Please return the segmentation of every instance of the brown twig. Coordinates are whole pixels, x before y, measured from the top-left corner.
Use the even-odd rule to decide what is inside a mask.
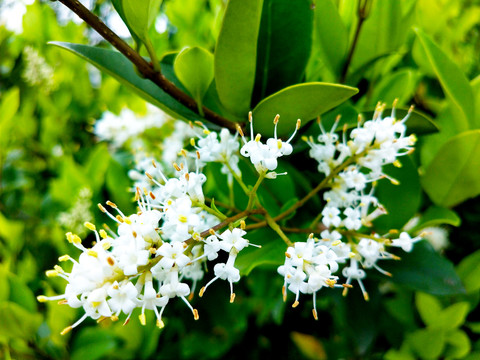
[[[162,74],[154,69],[152,65],[147,62],[140,54],[133,49],[100,20],[96,15],[91,12],[77,0],[58,0],[76,14],[103,37],[107,41],[130,60],[137,68],[142,75],[153,82],[173,98],[197,114],[199,114],[198,106],[195,100],[177,87]],[[227,119],[207,108],[203,106],[204,118],[217,125],[227,128],[232,132],[236,132],[236,122]],[[243,124],[238,125],[243,126]]]

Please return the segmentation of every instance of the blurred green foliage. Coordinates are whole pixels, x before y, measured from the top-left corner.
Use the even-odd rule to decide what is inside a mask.
[[[92,32],[70,20],[61,25],[48,1],[30,4],[23,18],[23,33],[16,34],[0,26],[0,357],[8,359],[102,359],[211,358],[402,359],[476,359],[480,357],[480,273],[480,240],[473,231],[460,236],[462,228],[479,222],[480,209],[463,201],[480,193],[480,177],[478,173],[480,113],[480,7],[479,1],[395,0],[369,1],[368,14],[355,40],[359,22],[357,8],[362,1],[338,0],[296,1],[264,0],[252,16],[232,12],[232,28],[220,36],[227,57],[217,59],[215,75],[226,115],[241,116],[253,106],[259,114],[265,108],[284,104],[274,98],[297,87],[283,88],[305,81],[339,82],[360,89],[351,100],[323,116],[326,122],[342,112],[345,121],[372,109],[378,99],[390,104],[397,97],[400,108],[414,103],[420,111],[432,118],[441,131],[421,138],[418,150],[397,174],[409,198],[396,198],[397,187],[386,185],[379,187],[379,197],[392,215],[378,222],[378,229],[401,228],[414,214],[425,212],[419,221],[431,225],[459,226],[460,220],[451,207],[465,216],[450,246],[455,264],[441,256],[424,243],[400,262],[386,265],[394,275],[392,281],[373,275],[366,283],[372,301],[365,303],[355,288],[346,300],[336,291],[324,292],[318,301],[320,322],[310,317],[311,300],[304,301],[297,309],[286,309],[281,296],[282,279],[273,270],[283,259],[282,243],[268,241],[271,233],[256,232],[250,241],[265,245],[260,253],[251,248],[238,260],[243,274],[252,274],[241,281],[234,305],[225,301],[225,289],[215,287],[200,301],[192,300],[202,316],[196,323],[179,303],[167,309],[164,329],[158,330],[150,320],[144,328],[135,320],[126,326],[106,320],[99,324],[87,322],[67,336],[59,336],[60,331],[79,317],[77,311],[54,303],[36,304],[35,295],[62,293],[63,281],[45,281],[44,271],[52,267],[57,257],[69,251],[64,235],[68,229],[59,224],[59,214],[72,208],[82,189],[88,188],[92,205],[112,198],[125,210],[133,210],[127,174],[132,156],[121,152],[111,153],[106,144],[97,142],[91,132],[93,123],[107,110],[118,114],[125,107],[144,114],[147,106],[126,84],[171,110],[162,97],[153,95],[145,80],[138,78],[131,67],[124,71],[119,64],[117,76],[126,78],[123,84],[97,70],[82,59],[48,44],[49,40],[91,45]],[[155,52],[162,55],[198,45],[213,53],[227,3],[221,0],[165,0],[160,9],[164,31],[149,30]],[[260,194],[273,214],[278,213],[283,202],[302,195],[294,193],[292,181],[307,193],[311,185],[304,174],[312,174],[312,164],[286,165],[290,174]],[[100,15],[113,9],[108,1],[96,1],[94,9]],[[111,48],[101,41],[93,52],[102,60]],[[94,205],[89,209],[99,224],[106,221]],[[166,58],[161,63],[174,79],[172,61]],[[192,113],[182,108],[173,108],[178,117],[188,118]],[[295,101],[305,106],[313,102],[301,93]],[[228,70],[243,67],[251,73],[248,77]],[[230,92],[231,83],[241,83],[243,92]],[[419,120],[418,133],[429,127],[428,120]],[[235,43],[243,30],[249,35],[245,43]],[[203,103],[214,102],[208,91]],[[280,205],[271,194],[280,196]],[[246,3],[231,1],[241,7]]]

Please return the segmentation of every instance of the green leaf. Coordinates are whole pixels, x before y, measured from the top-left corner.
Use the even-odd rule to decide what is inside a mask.
[[[429,36],[419,29],[416,29],[417,36],[433,69],[444,91],[448,97],[455,106],[457,115],[455,118],[459,124],[459,128],[466,130],[474,126],[474,115],[475,117],[474,99],[472,89],[466,77],[462,71],[455,63],[451,61],[445,53],[433,42]]]
[[[260,230],[253,233],[249,241],[257,245],[261,245],[261,248],[251,247],[246,248],[239,254],[235,264],[242,275],[249,275],[253,269],[261,265],[265,265],[278,266],[283,264],[285,259],[285,253],[287,246],[276,234],[269,230]]]
[[[418,355],[423,359],[437,359],[442,354],[445,347],[445,343],[446,337],[444,331],[436,329],[421,329],[407,335],[407,341]]]
[[[467,323],[466,326],[473,332],[477,334],[480,334],[480,322],[470,322],[472,323]]]
[[[431,206],[424,212],[420,219],[418,224],[410,232],[415,233],[424,228],[446,224],[457,227],[461,224],[461,220],[457,214],[453,211],[449,209],[436,206]]]
[[[405,68],[382,77],[381,81],[376,85],[370,98],[373,101],[379,101],[391,104],[396,99],[398,99],[398,106],[404,106],[414,96],[417,85],[419,79],[419,75],[418,71],[406,68]],[[376,105],[371,103],[368,105]]]
[[[5,337],[8,339],[14,339],[18,338],[27,339],[31,339],[35,334],[42,321],[41,315],[37,313],[33,313],[29,311],[17,304],[12,302],[2,302],[0,305],[0,337]]]
[[[17,254],[22,248],[24,244],[24,236],[25,222],[16,220],[11,220],[7,218],[0,212],[0,236],[6,243],[9,249],[13,253],[9,254],[12,255]]]
[[[198,120],[199,116],[181,104],[166,93],[151,81],[140,77],[136,72],[133,66],[128,59],[118,52],[84,45],[58,42],[51,42],[49,43],[67,50],[75,54],[88,61],[96,67],[112,76],[122,84],[127,86],[145,100],[157,106],[173,117],[191,120]],[[173,66],[167,63],[161,63],[162,74],[177,85],[180,84],[174,75]]]
[[[435,297],[431,295],[420,292],[416,292],[415,301],[417,309],[423,322],[428,326],[435,323],[438,315],[442,310],[442,306],[439,300]]]
[[[123,14],[128,25],[129,29],[131,29],[138,38],[145,42],[148,36],[148,30],[152,25],[158,14],[162,0],[144,0],[140,1],[136,0],[122,0],[122,6]]]
[[[86,164],[85,165],[85,172],[90,184],[93,191],[97,192],[104,183],[105,181],[105,174],[109,166],[111,156],[105,143],[97,145],[90,154]]]
[[[294,131],[297,119],[301,119],[303,126],[311,120],[340,104],[358,92],[358,89],[347,86],[336,84],[316,82],[312,82],[292,86],[285,88],[261,101],[253,110],[254,126],[257,131],[267,136],[273,135],[273,120],[278,113],[280,116],[280,120],[278,124],[278,132],[279,136],[284,136],[290,134]]]
[[[177,77],[194,98],[199,106],[199,111],[202,111],[201,106],[205,95],[213,79],[214,74],[213,63],[213,55],[205,49],[198,47],[184,48],[177,56],[174,63],[174,70]]]
[[[90,359],[93,360],[104,358],[116,348],[118,343],[117,337],[115,336],[109,331],[96,328],[85,328],[76,336],[72,346],[71,359],[76,360]]]
[[[15,125],[14,118],[15,114],[16,114],[20,104],[20,94],[18,88],[13,88],[3,94],[2,95],[0,105],[0,146],[6,146],[7,142],[11,139],[10,132]]]
[[[464,258],[460,263],[457,268],[457,272],[463,283],[468,294],[476,291],[480,289],[480,250],[477,251]]]
[[[449,346],[447,348],[444,355],[446,359],[464,359],[464,357],[470,353],[471,348],[471,344],[470,340],[468,336],[464,331],[460,330],[455,330],[448,333],[446,337],[446,341]]]
[[[409,288],[435,295],[451,295],[464,293],[465,291],[459,277],[455,272],[453,265],[450,261],[442,257],[425,241],[421,241],[416,243],[411,253],[400,253],[402,259],[398,261],[383,261],[380,266],[387,271],[393,274],[391,280],[396,283],[401,284]]]
[[[480,130],[473,130],[457,135],[444,144],[434,159],[430,163],[421,179],[422,185],[424,189],[434,203],[441,206],[450,207],[457,205],[467,199],[480,194],[480,178],[477,171],[480,167]]]
[[[429,327],[447,330],[453,330],[461,326],[465,321],[465,319],[469,311],[469,303],[465,302],[459,302],[450,306],[438,313],[435,319],[429,325]]]
[[[123,5],[123,0],[111,0],[113,5],[115,9],[126,25],[128,29],[136,43],[140,43],[140,40],[128,23],[124,12]]]
[[[32,313],[37,312],[37,302],[33,293],[31,289],[17,276],[13,274],[9,274],[8,278],[10,290],[9,300],[21,306],[28,311]]]
[[[399,185],[394,185],[387,179],[379,180],[374,193],[387,210],[388,214],[380,217],[374,221],[375,228],[383,232],[392,229],[401,229],[416,213],[419,208],[421,201],[421,189],[419,177],[417,169],[410,156],[406,156],[401,159],[402,167],[400,168],[390,165],[384,167],[384,173],[399,181]],[[402,197],[397,195],[402,193]]]
[[[335,73],[337,80],[340,75],[348,49],[348,32],[333,1],[331,0],[325,0],[323,1],[317,1],[315,5],[315,24],[316,38],[321,48],[324,55],[324,59],[331,70],[334,75]]]
[[[304,75],[304,71],[310,55],[312,43],[313,13],[310,0],[264,0],[260,27],[258,39],[255,84],[252,105],[253,106],[267,96],[287,86],[300,83]]]
[[[257,57],[257,42],[260,25],[263,0],[229,0],[215,50],[214,67],[215,79],[219,98],[227,110],[241,119],[246,119],[250,108],[251,98],[254,86]]]

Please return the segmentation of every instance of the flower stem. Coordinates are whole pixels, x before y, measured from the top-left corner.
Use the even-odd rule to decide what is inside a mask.
[[[286,244],[288,247],[293,246],[293,244],[290,240],[285,234],[280,227],[271,216],[267,213],[265,213],[266,222],[267,222],[271,229],[275,231]]]
[[[247,207],[247,210],[252,209],[254,202],[256,198],[256,194],[259,187],[265,177],[266,173],[260,173],[258,178],[257,181],[252,189],[249,193],[249,199]]]

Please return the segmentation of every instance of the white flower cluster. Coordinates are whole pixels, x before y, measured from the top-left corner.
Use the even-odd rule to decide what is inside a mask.
[[[55,83],[54,70],[46,61],[36,49],[31,46],[26,46],[23,51],[25,66],[22,75],[22,77],[28,85],[41,89],[48,94],[56,88],[57,84]]]
[[[251,163],[254,165],[258,173],[272,179],[281,174],[277,174],[274,170],[278,167],[278,158],[292,153],[293,149],[292,145],[290,144],[301,124],[300,120],[297,120],[296,127],[290,138],[285,142],[277,137],[277,125],[280,117],[278,114],[274,119],[274,137],[267,139],[265,144],[261,142],[261,134],[254,135],[252,113],[249,113],[250,133],[250,141],[246,140],[242,130],[239,126],[238,130],[242,137],[244,144],[240,150],[242,156],[250,158]]]
[[[129,139],[134,139],[147,130],[153,128],[159,128],[165,123],[166,119],[165,114],[152,106],[148,106],[148,114],[142,117],[139,117],[132,111],[126,108],[122,110],[118,116],[110,112],[105,112],[102,118],[97,121],[94,126],[94,134],[101,140],[107,141],[111,142],[114,147],[120,147],[126,143]]]
[[[75,200],[73,205],[68,211],[60,213],[58,219],[59,224],[73,231],[79,235],[82,236],[86,234],[86,228],[82,225],[86,222],[90,222],[93,221],[93,215],[90,209],[92,205],[92,192],[90,188],[86,187],[79,190],[78,195]]]
[[[385,250],[385,246],[399,247],[408,252],[412,251],[413,243],[421,239],[423,234],[412,239],[406,231],[393,240],[394,232],[384,235],[367,235],[357,232],[360,228],[372,226],[372,220],[387,212],[373,194],[374,186],[367,190],[369,185],[383,178],[389,178],[382,170],[382,166],[393,163],[397,164],[397,157],[411,153],[416,137],[405,135],[406,131],[405,123],[409,115],[398,122],[395,118],[395,111],[389,116],[382,119],[383,105],[378,105],[372,120],[361,123],[352,130],[348,142],[345,130],[342,143],[335,131],[339,118],[328,133],[320,123],[321,133],[318,137],[318,143],[314,142],[313,138],[305,139],[311,148],[310,156],[318,161],[318,170],[326,176],[326,184],[330,189],[323,194],[326,205],[321,214],[323,225],[328,228],[321,233],[321,240],[311,238],[305,243],[296,243],[287,250],[285,264],[277,270],[285,279],[285,286],[296,295],[295,306],[298,302],[299,293],[314,293],[324,286],[336,286],[336,278],[331,274],[338,269],[338,263],[344,263],[349,259],[349,266],[343,267],[342,274],[346,279],[344,293],[346,294],[352,280],[357,280],[365,299],[368,300],[368,295],[362,282],[366,275],[365,271],[359,267],[359,262],[363,268],[374,268],[386,275],[391,275],[376,264],[379,259],[395,259],[398,258]],[[312,287],[312,282],[316,284],[317,279],[323,279],[316,287]],[[315,257],[319,254],[324,254],[320,261]],[[316,318],[315,301],[314,303],[314,315]]]
[[[67,255],[60,257],[60,261],[71,261],[74,265],[69,273],[59,266],[47,272],[47,276],[60,276],[68,281],[64,294],[51,297],[39,296],[38,301],[59,300],[72,307],[83,307],[85,314],[76,322],[62,332],[66,333],[89,317],[95,319],[107,317],[117,320],[122,312],[127,315],[127,322],[135,308],[141,308],[140,321],[144,325],[146,321],[145,310],[154,310],[159,328],[163,326],[162,315],[170,299],[177,297],[183,300],[198,320],[198,313],[186,298],[195,291],[195,283],[204,277],[202,263],[216,259],[220,251],[228,252],[228,260],[224,263],[217,263],[214,268],[215,277],[202,288],[200,297],[209,285],[218,279],[228,280],[230,287],[230,301],[234,300],[233,284],[240,279],[239,271],[234,265],[238,253],[250,244],[244,237],[244,221],[240,222],[240,228],[232,226],[220,234],[213,230],[220,220],[203,209],[204,201],[202,186],[206,179],[205,175],[195,172],[189,172],[185,164],[175,165],[178,177],[166,179],[163,175],[163,184],[148,175],[158,186],[154,192],[136,190],[139,212],[126,217],[114,203],[106,202],[117,214],[112,214],[103,206],[99,204],[99,208],[118,224],[117,232],[102,229],[98,231],[92,223],[85,223],[86,227],[95,233],[96,240],[92,248],[85,248],[77,234],[67,233],[67,239],[83,252],[77,261]],[[192,287],[185,281],[193,281]]]

